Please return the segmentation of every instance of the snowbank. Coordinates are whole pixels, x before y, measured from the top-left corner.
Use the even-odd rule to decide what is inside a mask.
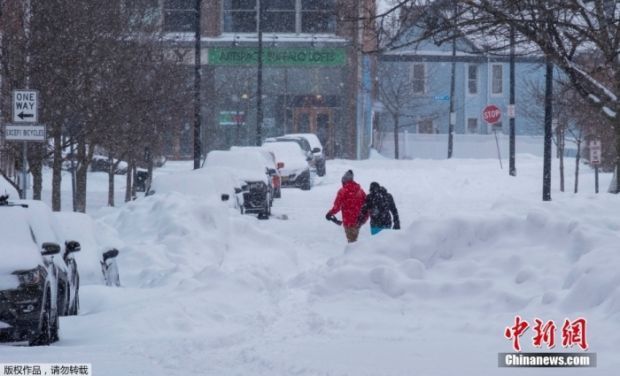
[[[349,246],[343,255],[331,259],[318,273],[319,277],[306,273],[291,282],[294,287],[311,287],[313,293],[321,296],[357,293],[383,294],[393,299],[407,294],[419,299],[443,301],[475,310],[514,313],[529,307],[552,305],[560,312],[583,312],[598,307],[611,314],[619,313],[620,277],[615,270],[613,248],[609,243],[616,235],[611,232],[603,237],[589,235],[589,229],[577,221],[540,210],[531,212],[524,216],[505,213],[490,215],[457,215],[443,219],[420,218],[401,231],[385,231],[369,241]]]
[[[131,203],[121,210],[104,217],[99,221],[116,229],[116,237],[123,239],[126,244],[119,248],[121,252],[118,259],[122,283],[128,286],[149,287],[176,286],[181,283],[198,284],[219,275],[224,279],[228,274],[221,271],[230,268],[235,272],[230,275],[239,283],[256,288],[256,277],[251,274],[278,275],[294,262],[295,251],[289,252],[278,237],[258,228],[254,225],[258,220],[253,216],[243,216],[237,211],[219,202],[215,203],[198,196],[191,196],[173,192],[166,194],[157,194]],[[242,273],[238,274],[236,269],[241,269]]]

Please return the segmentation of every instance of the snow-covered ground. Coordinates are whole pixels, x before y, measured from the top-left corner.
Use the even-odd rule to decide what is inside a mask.
[[[532,375],[616,375],[620,364],[617,354],[620,344],[620,254],[618,248],[620,197],[593,193],[593,173],[583,165],[579,194],[559,193],[554,175],[553,202],[541,202],[542,159],[520,154],[517,160],[518,178],[511,177],[493,160],[429,160],[395,161],[378,157],[365,161],[328,161],[327,173],[310,192],[287,188],[275,203],[272,220],[260,221],[253,216],[242,216],[226,205],[195,195],[170,192],[143,198],[117,209],[95,207],[105,204],[107,180],[95,178],[89,182],[94,234],[87,235],[96,242],[113,244],[122,250],[118,260],[123,288],[107,288],[93,281],[81,289],[81,315],[61,319],[61,340],[48,348],[0,347],[0,362],[90,362],[96,375],[494,375],[501,373]],[[511,342],[503,337],[505,328],[514,325],[515,314],[531,322],[536,318],[555,321],[559,328],[565,318],[586,317],[589,351],[598,353],[597,369],[498,369],[497,353],[512,351]],[[381,183],[393,194],[401,216],[402,231],[385,231],[371,238],[366,224],[357,243],[347,246],[343,230],[324,218],[339,187],[342,174],[351,167],[365,190],[372,180]],[[172,174],[192,168],[190,163],[170,162],[157,174]],[[532,329],[521,338],[523,350],[531,350]],[[601,175],[601,187],[604,192],[611,176]],[[567,186],[572,188],[573,176],[567,175]],[[564,351],[558,342],[553,351]]]

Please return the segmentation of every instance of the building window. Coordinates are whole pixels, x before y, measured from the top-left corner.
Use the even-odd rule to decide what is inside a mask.
[[[262,4],[264,12],[263,19],[264,24],[263,29],[264,32],[286,32],[293,33],[296,29],[296,0],[262,0]]]
[[[412,81],[413,93],[417,95],[422,95],[426,93],[426,68],[425,64],[413,64],[412,69]]]
[[[125,0],[125,10],[128,17],[130,28],[138,30],[154,26],[159,26],[161,15],[161,5],[159,4],[159,0]]]
[[[195,10],[196,4],[196,0],[164,0],[164,31],[171,32],[190,32],[195,30],[196,24],[196,14]]]
[[[224,32],[257,32],[257,0],[224,0]]]
[[[334,33],[336,28],[335,0],[302,0],[301,5],[301,33]]]
[[[471,94],[477,94],[478,92],[478,66],[476,65],[468,65],[468,93]]]
[[[494,94],[502,94],[503,92],[503,66],[499,64],[494,64],[496,65],[492,65],[492,88],[491,93]]]
[[[467,132],[470,133],[478,133],[478,119],[476,118],[468,118],[467,121]]]
[[[418,133],[429,134],[431,134],[436,133],[435,132],[432,119],[423,119],[418,122]]]
[[[224,0],[224,32],[253,33],[258,32],[257,13],[258,5],[262,5],[263,17],[262,31],[267,32],[298,33],[334,33],[336,29],[336,12],[335,0],[259,0]]]

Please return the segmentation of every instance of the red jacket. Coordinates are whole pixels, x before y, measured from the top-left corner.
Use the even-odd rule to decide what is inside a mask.
[[[341,189],[338,192],[332,208],[329,212],[332,216],[342,210],[342,215],[343,225],[346,227],[357,227],[357,220],[365,200],[366,195],[362,188],[355,181],[350,181],[345,183]]]

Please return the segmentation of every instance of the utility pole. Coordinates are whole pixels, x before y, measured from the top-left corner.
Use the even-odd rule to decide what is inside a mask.
[[[552,99],[553,89],[552,85],[553,81],[553,64],[547,57],[546,70],[545,98],[544,139],[544,153],[543,176],[543,201],[551,201],[551,164],[552,130]]]
[[[453,0],[454,6],[454,23],[455,23],[453,31],[454,35],[452,41],[452,58],[451,71],[450,92],[449,117],[448,147],[448,159],[452,158],[453,154],[453,141],[455,125],[456,121],[455,104],[455,85],[456,63],[456,39],[457,35],[456,24],[457,23],[456,19],[458,8],[458,2]]]
[[[510,33],[510,69],[509,109],[508,109],[510,133],[509,150],[509,176],[516,176],[515,145],[516,140],[515,129],[515,118],[516,114],[515,101],[515,31],[514,26],[511,26]]]
[[[257,20],[258,42],[258,46],[257,57],[258,61],[257,70],[257,92],[256,132],[256,146],[260,146],[262,142],[263,108],[262,97],[262,89],[263,79],[262,75],[263,67],[263,44],[262,37],[263,39],[262,28],[264,19],[263,14],[263,5],[261,0],[257,0],[258,14]]]
[[[32,3],[31,5],[31,0],[26,0],[25,5],[24,30],[26,47],[25,50],[25,67],[26,71],[25,82],[26,89],[30,89],[30,59],[31,37]],[[28,158],[27,160],[28,145],[27,141],[23,141],[22,148],[22,174],[21,199],[27,199],[27,174]]]
[[[196,0],[195,15],[195,52],[194,75],[194,130],[193,134],[194,142],[193,149],[194,153],[194,169],[200,168],[202,151],[201,150],[201,8],[202,0]]]

